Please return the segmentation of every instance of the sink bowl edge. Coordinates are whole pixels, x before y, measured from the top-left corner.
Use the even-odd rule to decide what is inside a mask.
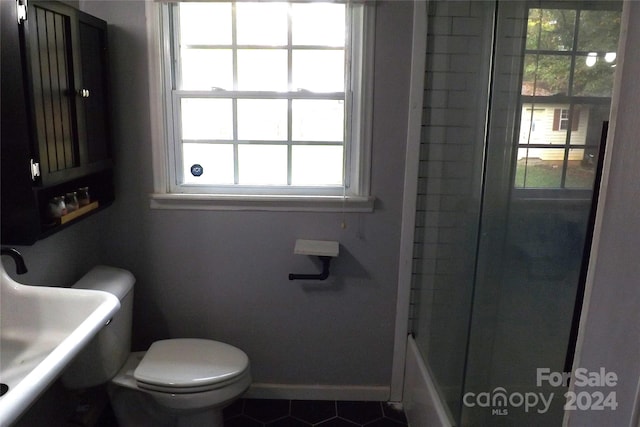
[[[86,290],[25,285],[12,281],[3,270],[2,279],[2,287],[3,299],[14,297],[18,295],[37,295],[45,300],[49,297],[54,301],[65,299],[84,298],[88,299],[93,309],[81,321],[41,360],[34,362],[34,366],[26,375],[13,381],[9,386],[9,390],[0,399],[0,426],[9,426],[19,418],[37,399],[62,372],[73,359],[119,309],[120,305],[118,298],[109,293],[96,290]],[[35,307],[42,306],[43,310],[49,308],[41,302],[36,302]],[[5,372],[0,379],[3,383],[5,378],[12,377]],[[79,316],[71,316],[74,320]],[[67,322],[72,325],[76,323]]]

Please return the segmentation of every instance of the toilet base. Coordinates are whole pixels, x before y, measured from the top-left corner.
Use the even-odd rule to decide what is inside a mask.
[[[184,412],[174,412],[160,405],[147,393],[110,384],[108,390],[112,407],[118,423],[119,427],[223,427],[222,407],[214,407],[195,412],[188,411]]]

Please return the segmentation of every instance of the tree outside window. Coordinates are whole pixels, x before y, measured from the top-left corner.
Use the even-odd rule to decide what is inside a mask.
[[[523,63],[520,117],[520,127],[515,179],[515,187],[530,189],[592,189],[595,175],[595,158],[601,138],[603,125],[608,119],[616,61],[616,56],[621,14],[618,3],[585,3],[583,7],[573,9],[563,8],[529,8],[528,21]]]

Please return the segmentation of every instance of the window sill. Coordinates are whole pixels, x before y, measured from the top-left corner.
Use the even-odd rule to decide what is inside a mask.
[[[297,196],[275,195],[230,195],[212,194],[152,193],[150,197],[150,209],[187,210],[254,211],[316,212],[374,212],[375,196],[348,196],[344,198],[340,196]]]

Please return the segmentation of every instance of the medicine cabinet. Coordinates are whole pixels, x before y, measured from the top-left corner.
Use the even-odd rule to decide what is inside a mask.
[[[76,222],[87,215],[109,206],[114,199],[109,116],[107,23],[65,4],[56,2],[15,0],[1,2],[1,113],[2,206],[2,244],[31,244]],[[55,215],[50,208],[51,200],[85,187],[89,188],[91,207],[83,206],[79,212]]]

